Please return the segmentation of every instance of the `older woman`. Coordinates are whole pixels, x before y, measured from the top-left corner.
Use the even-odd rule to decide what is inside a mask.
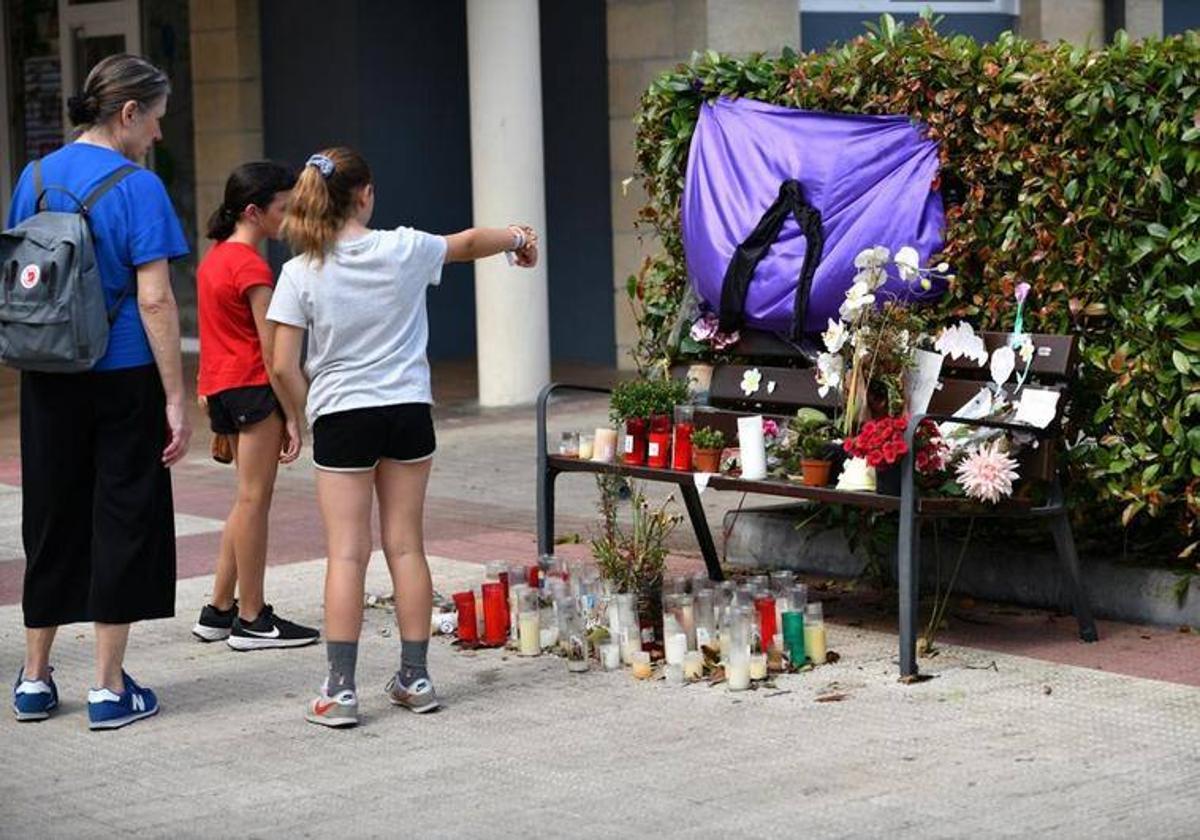
[[[158,698],[123,672],[130,622],[174,615],[175,545],[169,468],[186,454],[190,436],[181,368],[178,315],[167,262],[189,252],[185,237],[160,178],[139,166],[88,208],[96,259],[108,306],[115,307],[106,355],[88,372],[64,374],[23,372],[21,379],[21,447],[25,573],[23,601],[27,656],[12,693],[17,720],[46,719],[59,702],[49,657],[58,626],[87,620],[95,623],[95,687],[87,694],[91,729],[113,729],[157,713]],[[45,193],[45,209],[74,211],[71,195],[84,196],[123,167],[143,159],[160,133],[171,85],[163,72],[139,57],[120,55],[104,59],[89,73],[81,93],[69,100],[69,116],[79,129],[76,140],[41,160],[39,178],[26,166],[13,195],[8,223],[11,228],[38,211],[37,183],[57,187]]]

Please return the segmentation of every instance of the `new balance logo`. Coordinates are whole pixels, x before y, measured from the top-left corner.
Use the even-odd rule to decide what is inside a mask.
[[[131,707],[134,712],[144,712],[146,707],[143,695],[134,693],[131,697]]]

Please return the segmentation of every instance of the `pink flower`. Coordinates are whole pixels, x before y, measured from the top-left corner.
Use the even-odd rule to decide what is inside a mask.
[[[738,331],[730,333],[724,333],[716,332],[712,339],[712,346],[714,350],[720,351],[736,344],[740,341],[740,335]]]
[[[1011,495],[1013,488],[1013,481],[1019,477],[1016,471],[1017,462],[1000,449],[1001,441],[997,440],[991,444],[984,444],[968,453],[957,469],[957,479],[967,496],[982,501],[994,503]]]
[[[691,326],[690,335],[692,339],[699,342],[712,340],[717,334],[719,321],[712,313],[706,313]]]
[[[1031,288],[1030,284],[1026,282],[1020,282],[1015,289],[1015,295],[1017,303],[1023,303],[1025,300]]]
[[[764,418],[763,423],[763,431],[765,437],[773,438],[777,436],[779,432],[778,424],[773,420],[768,418]]]

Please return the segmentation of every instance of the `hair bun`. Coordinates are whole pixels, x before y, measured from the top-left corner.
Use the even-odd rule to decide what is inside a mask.
[[[68,117],[74,125],[82,125],[92,123],[98,116],[97,103],[94,97],[80,93],[69,97],[67,101]]]

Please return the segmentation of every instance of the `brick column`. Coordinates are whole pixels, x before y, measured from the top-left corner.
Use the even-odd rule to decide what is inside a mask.
[[[196,174],[197,241],[202,252],[208,246],[204,234],[208,217],[220,202],[228,174],[240,163],[261,158],[263,154],[262,84],[258,0],[189,0]]]
[[[799,48],[799,12],[796,0],[607,0],[607,34],[611,176],[610,189],[612,211],[616,352],[619,367],[633,367],[630,351],[637,338],[633,316],[625,291],[627,277],[639,270],[644,257],[658,251],[658,244],[648,232],[635,230],[636,213],[646,200],[639,182],[624,183],[635,171],[633,118],[641,96],[656,76],[690,57],[693,52],[711,48],[726,53],[745,54],[753,52],[778,53],[785,44]]]

